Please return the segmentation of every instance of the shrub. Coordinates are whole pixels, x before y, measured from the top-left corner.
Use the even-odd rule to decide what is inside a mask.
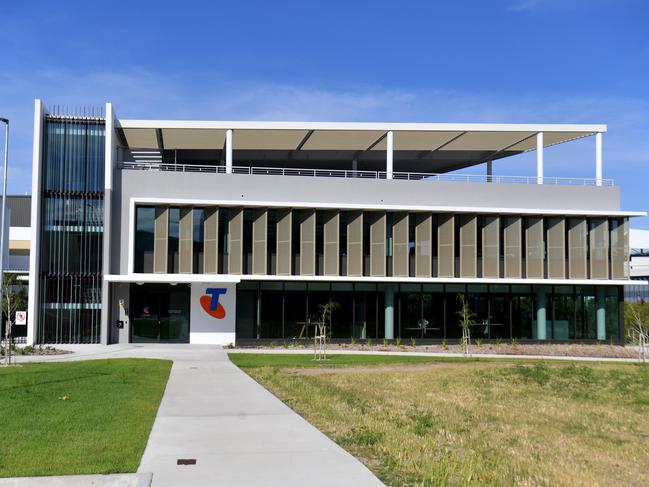
[[[415,347],[417,342],[416,339],[417,338],[411,337],[410,339],[410,343],[412,347]]]

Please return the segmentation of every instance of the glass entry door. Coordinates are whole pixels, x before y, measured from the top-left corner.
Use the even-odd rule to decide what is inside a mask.
[[[189,343],[189,313],[190,291],[189,286],[180,284],[175,286],[165,285],[132,285],[130,302],[131,312],[131,342],[136,343]]]

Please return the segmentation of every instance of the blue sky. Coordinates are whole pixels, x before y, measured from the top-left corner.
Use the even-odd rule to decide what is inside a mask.
[[[100,2],[5,2],[0,12],[0,115],[11,118],[10,193],[29,192],[34,98],[70,107],[103,105],[107,101],[113,102],[120,118],[173,118],[372,121],[606,123],[609,130],[604,137],[604,176],[621,185],[623,209],[646,211],[649,207],[649,3],[643,0],[536,0],[359,2],[349,1],[306,2],[302,1],[172,2],[173,8],[160,1]],[[546,150],[545,160],[547,176],[594,177],[594,142],[593,138]],[[533,153],[494,163],[495,174],[524,175],[535,173]],[[634,219],[634,227],[649,228],[649,218]]]

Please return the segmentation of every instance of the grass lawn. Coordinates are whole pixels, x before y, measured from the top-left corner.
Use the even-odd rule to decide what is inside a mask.
[[[18,367],[0,368],[0,477],[128,472],[136,472],[164,391],[171,367],[171,361],[136,359],[113,359],[61,363],[25,364]]]
[[[636,364],[587,364],[501,360],[491,361],[450,361],[444,358],[334,355],[327,365],[310,360],[313,356],[229,354],[232,360],[335,441],[360,459],[388,485],[485,485],[568,486],[649,485],[649,367]]]

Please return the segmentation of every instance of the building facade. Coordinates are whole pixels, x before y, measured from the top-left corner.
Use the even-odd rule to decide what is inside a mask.
[[[649,262],[649,230],[630,229],[630,276],[631,280],[629,285],[625,286],[625,301],[635,303],[644,303],[649,302]]]
[[[252,340],[290,340],[313,336],[313,321],[321,305],[334,301],[339,304],[330,322],[331,339],[456,339],[462,335],[457,320],[458,296],[464,294],[477,318],[473,335],[486,339],[548,340],[620,340],[623,335],[623,286],[629,282],[629,218],[645,213],[620,210],[620,189],[602,177],[602,125],[418,124],[170,121],[118,119],[110,103],[101,116],[73,116],[50,113],[37,99],[35,116],[29,340],[40,343],[118,343],[129,342],[230,343]],[[594,138],[595,179],[569,179],[544,176],[543,148],[583,137]],[[536,150],[536,177],[493,176],[492,168],[499,159]],[[473,176],[456,171],[473,166],[484,174]]]

